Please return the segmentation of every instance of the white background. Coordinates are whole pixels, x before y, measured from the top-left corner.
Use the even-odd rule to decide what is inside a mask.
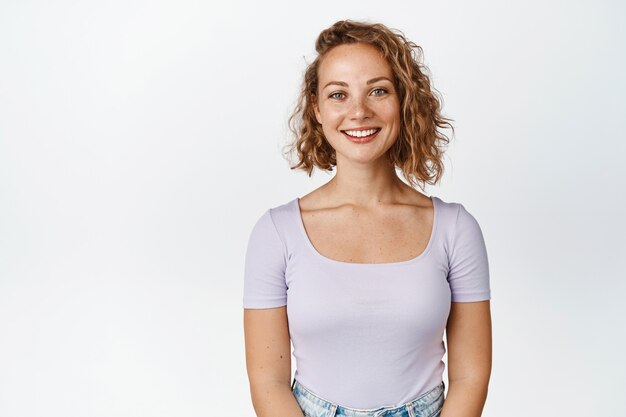
[[[422,46],[435,88],[443,95],[443,114],[455,120],[456,134],[447,152],[445,180],[425,193],[465,205],[482,226],[490,260],[494,341],[493,371],[484,416],[625,416],[623,394],[626,387],[624,303],[626,115],[625,6],[619,1],[414,2],[376,1],[257,2],[145,1],[2,1],[0,5],[0,416],[253,416],[245,365],[242,311],[243,258],[250,228],[265,210],[304,195],[332,177],[317,171],[312,178],[291,170],[279,150],[289,139],[286,123],[319,32],[337,20],[347,18],[383,22]]]

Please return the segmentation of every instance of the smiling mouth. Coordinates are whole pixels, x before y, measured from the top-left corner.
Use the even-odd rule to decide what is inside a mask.
[[[342,130],[341,132],[348,136],[352,137],[353,138],[361,138],[368,137],[374,135],[379,132],[382,128],[371,128],[373,129],[359,130]]]

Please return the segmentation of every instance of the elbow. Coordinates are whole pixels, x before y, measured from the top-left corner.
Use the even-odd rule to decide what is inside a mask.
[[[454,378],[449,378],[449,388],[460,386],[470,386],[478,388],[487,391],[490,379],[490,370],[484,370],[466,374],[462,376],[458,376]]]
[[[257,373],[248,375],[251,394],[253,397],[259,393],[266,393],[269,391],[282,390],[287,389],[291,390],[290,376],[281,376],[270,373]]]
[[[449,370],[449,385],[460,384],[470,383],[476,385],[488,385],[491,373],[491,361],[486,361],[483,366],[476,367],[476,366],[464,370],[460,370],[457,368]]]

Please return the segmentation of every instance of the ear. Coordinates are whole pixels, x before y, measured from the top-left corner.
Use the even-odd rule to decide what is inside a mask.
[[[310,98],[313,109],[317,120],[320,125],[322,124],[321,117],[321,113],[320,113],[317,101],[317,96],[315,95],[311,95]]]

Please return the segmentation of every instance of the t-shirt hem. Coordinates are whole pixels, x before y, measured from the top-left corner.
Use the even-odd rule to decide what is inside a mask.
[[[484,293],[470,294],[457,294],[451,298],[451,302],[472,302],[490,300],[492,295],[488,292],[482,292]]]
[[[283,301],[270,302],[264,301],[260,302],[256,301],[248,301],[243,303],[243,308],[257,309],[268,308],[274,308],[281,307],[287,305],[287,302]]]

